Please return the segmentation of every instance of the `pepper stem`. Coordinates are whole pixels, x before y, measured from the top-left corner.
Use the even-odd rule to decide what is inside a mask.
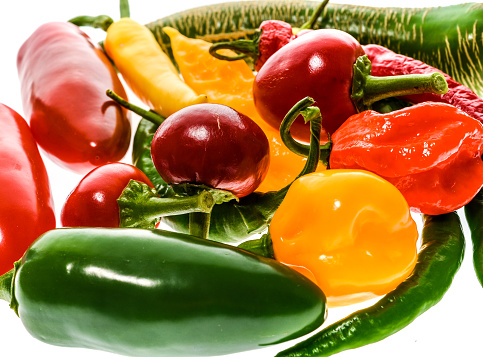
[[[130,10],[129,1],[127,0],[120,0],[120,14],[121,18],[129,18],[130,16]]]
[[[190,196],[167,198],[158,198],[156,190],[143,183],[133,180],[131,180],[117,200],[120,211],[120,227],[143,228],[153,229],[160,218],[160,217],[185,214],[195,212],[210,213],[215,203],[213,196],[210,192],[204,190]]]
[[[436,72],[424,74],[413,74],[381,77],[371,76],[371,62],[366,54],[357,58],[356,62],[354,65],[353,79],[351,99],[359,112],[370,109],[372,104],[378,101],[386,98],[423,93],[432,93],[440,95],[445,94],[448,90],[448,85],[443,74]]]
[[[189,214],[189,234],[198,238],[207,239],[209,235],[209,231],[211,219],[211,212],[206,213],[202,212],[193,212]]]
[[[112,18],[106,15],[101,15],[97,16],[78,16],[67,21],[80,27],[83,26],[89,26],[89,27],[102,29],[103,31],[107,31],[110,25],[114,22]]]
[[[299,177],[307,173],[315,171],[318,161],[322,161],[328,168],[330,151],[332,144],[330,134],[328,137],[328,142],[320,147],[320,134],[322,127],[322,117],[319,108],[310,106],[316,102],[311,97],[306,97],[294,105],[282,121],[280,127],[281,138],[284,144],[294,153],[308,158],[304,170],[300,173]],[[300,113],[303,116],[306,123],[310,122],[311,139],[309,145],[298,142],[291,136],[290,127]]]
[[[14,268],[6,273],[0,276],[0,299],[4,300],[10,303],[12,298],[12,286],[15,270]]]
[[[273,244],[269,233],[266,233],[259,238],[245,241],[238,245],[238,248],[245,250],[254,254],[268,258],[274,259],[274,255]]]
[[[328,5],[329,0],[323,0],[316,10],[311,16],[308,21],[303,24],[295,33],[303,29],[313,29],[315,25],[321,14],[326,7],[327,3]]]
[[[106,95],[112,99],[117,103],[128,110],[129,110],[158,126],[166,119],[153,110],[146,110],[127,101],[111,90],[109,88],[106,92]]]

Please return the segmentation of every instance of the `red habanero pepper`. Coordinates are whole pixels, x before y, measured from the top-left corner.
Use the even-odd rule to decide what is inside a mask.
[[[13,268],[13,263],[22,257],[25,251],[35,239],[47,231],[55,228],[56,224],[53,203],[47,171],[29,127],[25,120],[17,113],[9,107],[0,104],[0,120],[1,124],[0,137],[0,268],[0,275]]]
[[[24,113],[29,122],[34,137],[40,146],[57,164],[83,174],[100,165],[121,160],[129,147],[131,129],[127,111],[105,95],[107,89],[113,89],[121,96],[126,97],[125,91],[113,66],[100,47],[76,26],[70,23],[54,22],[43,24],[24,42],[19,51],[17,59],[18,72],[21,84],[21,90]]]
[[[373,172],[395,185],[406,199],[412,211],[432,215],[437,215],[452,212],[462,207],[476,195],[483,185],[483,125],[466,113],[449,104],[434,102],[425,102],[385,114],[379,114],[371,109],[352,116],[332,135],[333,145],[330,157],[330,168],[335,169],[362,169]]]
[[[481,98],[469,88],[457,82],[448,75],[438,69],[431,66],[421,61],[394,52],[382,46],[370,44],[371,45],[364,45],[363,48],[372,64],[372,75],[377,76],[385,76],[429,73],[437,71],[443,74],[448,84],[448,89],[447,93],[440,95],[432,93],[424,93],[415,95],[403,96],[402,99],[412,103],[419,103],[428,101],[443,102],[453,105],[462,110],[479,121],[483,122],[483,99]]]

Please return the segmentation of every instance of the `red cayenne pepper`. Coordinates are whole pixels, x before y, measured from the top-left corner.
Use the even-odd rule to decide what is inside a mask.
[[[372,64],[372,76],[385,76],[432,73],[437,71],[443,74],[448,84],[448,92],[442,95],[430,93],[426,93],[401,97],[405,101],[413,103],[420,103],[428,101],[441,102],[450,104],[462,110],[479,121],[483,122],[483,100],[469,88],[457,82],[448,75],[437,69],[423,62],[394,52],[382,46],[370,44],[362,46],[365,52]]]
[[[0,119],[1,123],[0,138],[0,270],[0,275],[13,268],[13,263],[21,258],[25,251],[38,236],[56,227],[53,201],[47,171],[29,127],[25,120],[16,112],[7,106],[0,104]]]
[[[330,157],[330,168],[335,169],[364,169],[377,174],[395,185],[402,193],[413,211],[433,215],[448,213],[461,208],[475,196],[483,185],[483,124],[459,109],[449,104],[436,102],[425,102],[385,114],[381,114],[371,110],[364,111],[348,118],[332,136],[333,145]]]

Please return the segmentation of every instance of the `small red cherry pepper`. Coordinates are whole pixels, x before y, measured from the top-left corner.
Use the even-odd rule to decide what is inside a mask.
[[[435,215],[449,213],[462,207],[472,199],[483,186],[483,125],[477,120],[453,106],[445,103],[425,102],[386,114],[382,114],[369,110],[350,117],[332,136],[333,145],[330,157],[330,168],[335,169],[363,169],[377,174],[395,185],[402,192],[413,212]]]
[[[56,224],[51,191],[47,172],[35,141],[28,125],[22,117],[9,107],[0,104],[0,117],[1,121],[0,142],[0,275],[13,268],[13,263],[21,258],[25,251],[35,239],[47,231],[55,228]]]
[[[415,95],[403,96],[402,99],[412,103],[419,103],[428,101],[443,102],[453,105],[462,110],[471,116],[483,122],[483,99],[481,98],[469,88],[451,78],[450,76],[435,68],[421,61],[394,52],[382,46],[370,44],[362,46],[365,52],[372,64],[372,75],[377,76],[388,76],[412,74],[420,74],[429,73],[437,71],[443,74],[448,84],[448,90],[445,94],[423,93]]]
[[[18,53],[17,64],[21,87],[22,100],[25,118],[29,121],[32,132],[39,145],[54,161],[62,166],[83,174],[100,165],[121,160],[129,147],[131,130],[127,111],[105,95],[106,89],[112,89],[125,98],[126,94],[114,68],[100,47],[74,24],[61,22],[42,24],[24,43]]]

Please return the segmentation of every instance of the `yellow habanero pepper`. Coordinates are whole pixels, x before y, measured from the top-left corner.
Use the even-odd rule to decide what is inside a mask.
[[[270,144],[270,164],[268,172],[264,180],[256,191],[265,192],[279,190],[293,181],[303,168],[306,158],[297,155],[292,152],[283,144],[279,132],[271,127],[258,115],[253,101],[252,88],[255,75],[245,61],[225,61],[217,59],[209,53],[210,43],[203,40],[189,38],[183,35],[173,28],[166,27],[162,30],[170,37],[172,50],[179,69],[186,83],[198,93],[206,93],[209,102],[227,105],[246,115],[256,122],[266,134]],[[326,170],[323,164],[318,164],[318,171]]]
[[[126,82],[134,93],[138,96],[140,100],[162,116],[166,117],[187,106],[194,104],[202,103],[207,101],[206,95],[195,93],[180,77],[177,70],[169,58],[162,50],[152,33],[144,26],[129,18],[125,17],[109,26],[104,44],[105,51],[113,61]]]
[[[269,230],[276,259],[292,267],[314,281],[326,294],[329,306],[341,306],[363,301],[390,292],[409,276],[416,263],[418,232],[416,224],[412,218],[408,205],[401,193],[389,182],[370,172],[359,170],[333,170],[309,174],[295,181],[289,190],[283,202],[273,217]]]

